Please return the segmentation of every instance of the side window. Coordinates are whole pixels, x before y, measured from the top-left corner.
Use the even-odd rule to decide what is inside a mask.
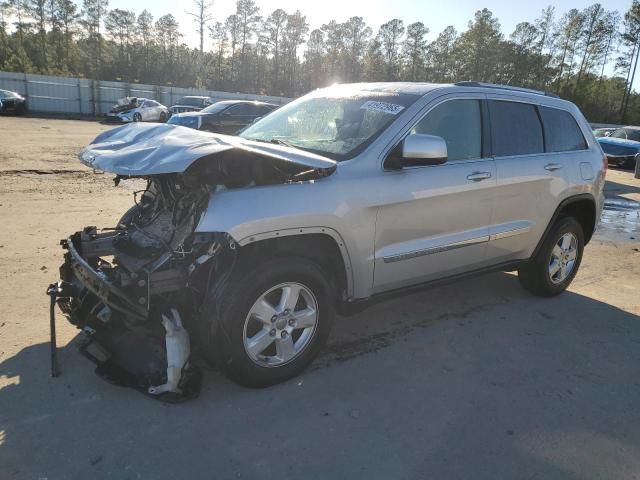
[[[582,133],[574,117],[567,111],[546,107],[539,107],[540,114],[543,122],[545,135],[545,150],[548,152],[561,152],[568,151],[583,150],[587,148],[586,142]]]
[[[412,129],[411,133],[436,135],[442,137],[446,141],[449,161],[482,158],[482,120],[479,100],[464,99],[447,101],[437,106],[432,110]]]
[[[525,103],[491,100],[489,104],[492,134],[492,150],[495,157],[544,153],[542,126],[534,105]]]
[[[253,105],[249,104],[239,104],[232,107],[228,110],[228,113],[235,116],[239,116],[252,115],[253,113]]]

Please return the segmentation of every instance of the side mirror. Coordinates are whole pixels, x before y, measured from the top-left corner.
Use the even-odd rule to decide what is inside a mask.
[[[385,168],[394,169],[400,169],[406,166],[417,166],[438,165],[446,163],[448,157],[446,141],[441,137],[425,134],[410,134],[404,140],[392,153],[385,162]]]

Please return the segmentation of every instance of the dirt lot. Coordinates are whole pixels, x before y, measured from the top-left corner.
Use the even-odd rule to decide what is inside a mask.
[[[0,117],[0,219],[0,274],[6,285],[0,291],[0,390],[0,479],[323,478],[437,478],[441,479],[556,478],[640,478],[640,210],[626,200],[640,201],[640,183],[630,172],[609,170],[606,195],[612,200],[596,239],[587,247],[582,268],[570,291],[554,299],[537,299],[523,292],[514,275],[501,273],[453,284],[377,305],[359,315],[338,321],[326,351],[308,372],[288,383],[258,391],[244,389],[209,371],[200,399],[181,405],[165,405],[128,390],[107,385],[92,373],[92,367],[70,343],[77,330],[61,321],[59,327],[61,378],[48,377],[48,302],[44,288],[55,279],[62,254],[57,241],[83,225],[112,225],[131,202],[131,189],[113,187],[110,176],[93,174],[78,163],[75,154],[105,126],[93,122]]]

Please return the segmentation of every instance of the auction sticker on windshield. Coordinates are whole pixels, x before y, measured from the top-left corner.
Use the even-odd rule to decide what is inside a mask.
[[[397,114],[404,109],[404,106],[385,102],[375,101],[368,101],[359,108],[367,110],[374,110],[379,111],[393,115]]]

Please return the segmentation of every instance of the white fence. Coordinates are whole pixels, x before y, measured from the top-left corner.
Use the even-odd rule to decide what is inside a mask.
[[[52,113],[75,114],[98,116],[108,112],[118,99],[127,96],[143,97],[153,99],[167,106],[171,106],[181,97],[187,95],[211,96],[215,101],[231,99],[259,100],[280,105],[289,102],[288,98],[225,92],[130,83],[93,80],[78,78],[4,72],[0,71],[0,89],[15,91],[26,97],[30,111]]]

